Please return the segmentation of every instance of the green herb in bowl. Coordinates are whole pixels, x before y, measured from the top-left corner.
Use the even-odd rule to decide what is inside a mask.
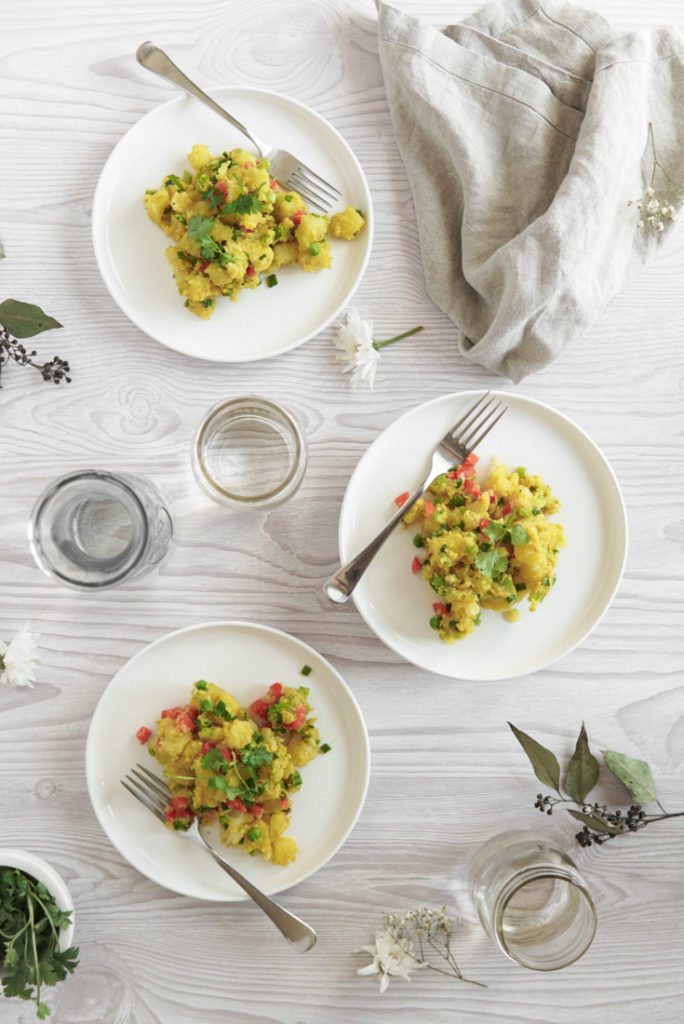
[[[35,1001],[38,1019],[44,1020],[51,1011],[40,999],[42,986],[52,986],[63,979],[77,967],[78,948],[71,946],[65,949],[59,935],[71,931],[71,912],[60,907],[44,883],[18,867],[0,866],[0,978],[5,996]]]

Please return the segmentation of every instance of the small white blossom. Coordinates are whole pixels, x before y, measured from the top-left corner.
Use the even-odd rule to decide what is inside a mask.
[[[32,687],[35,680],[35,667],[38,663],[37,648],[39,637],[31,634],[25,626],[8,644],[0,640],[0,683],[12,687]]]
[[[344,363],[343,372],[352,374],[351,379],[351,387],[356,388],[362,379],[367,378],[372,391],[376,370],[380,355],[379,351],[375,348],[372,335],[372,321],[363,321],[355,311],[349,311],[346,324],[339,324],[335,346],[339,351],[335,358],[335,362]]]
[[[384,992],[388,987],[391,976],[399,976],[408,981],[411,970],[428,966],[425,962],[418,960],[413,954],[413,944],[409,942],[399,943],[393,928],[376,932],[375,944],[371,946],[362,946],[355,952],[367,952],[373,957],[371,964],[357,970],[358,975],[380,975],[380,993]]]
[[[655,142],[652,125],[649,123],[649,134],[653,156],[651,179],[643,197],[636,204],[637,210],[641,213],[637,222],[637,227],[656,234],[665,230],[665,220],[674,221],[679,206],[684,195],[684,188],[672,179],[658,159],[655,147]],[[657,176],[664,183],[663,187],[656,185]],[[635,200],[629,200],[627,205],[631,205]]]

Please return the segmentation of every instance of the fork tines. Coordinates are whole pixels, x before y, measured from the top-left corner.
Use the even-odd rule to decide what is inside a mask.
[[[289,177],[286,185],[301,195],[310,204],[325,210],[338,203],[341,197],[341,192],[305,166],[301,164]]]
[[[171,798],[171,792],[161,779],[141,764],[137,764],[137,769],[131,769],[128,775],[121,782],[122,786],[162,821],[166,821],[165,809]]]
[[[491,430],[507,410],[506,406],[490,395],[492,394],[488,391],[476,402],[453,428],[451,436],[470,451],[474,450]]]

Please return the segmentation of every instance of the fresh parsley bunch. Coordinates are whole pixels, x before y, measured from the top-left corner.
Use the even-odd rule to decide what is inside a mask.
[[[45,1020],[51,1011],[40,999],[42,986],[51,986],[62,980],[77,967],[79,950],[73,946],[62,952],[58,947],[60,930],[70,924],[70,913],[60,909],[52,895],[43,884],[15,868],[0,868],[0,967],[3,971],[2,986],[5,996],[35,1001],[38,1020]]]

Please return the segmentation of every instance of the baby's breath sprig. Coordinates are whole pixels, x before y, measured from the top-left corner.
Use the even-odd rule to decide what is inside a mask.
[[[380,992],[384,991],[389,983],[390,976],[399,976],[409,980],[410,971],[420,968],[426,968],[476,986],[487,987],[482,983],[465,977],[458,965],[451,948],[454,927],[460,923],[447,915],[445,908],[422,908],[387,914],[383,918],[384,930],[377,932],[374,946],[362,946],[357,952],[367,952],[373,956],[372,962],[356,972],[361,975],[380,975]],[[444,960],[444,966],[431,962],[428,958],[432,954]]]
[[[684,186],[676,182],[658,160],[652,123],[649,122],[649,135],[653,156],[652,172],[649,184],[646,189],[643,197],[637,201],[629,200],[628,205],[635,203],[639,213],[638,228],[658,234],[665,229],[666,223],[674,220],[679,206],[684,195]],[[659,186],[656,182],[659,170],[666,180],[664,186]]]

